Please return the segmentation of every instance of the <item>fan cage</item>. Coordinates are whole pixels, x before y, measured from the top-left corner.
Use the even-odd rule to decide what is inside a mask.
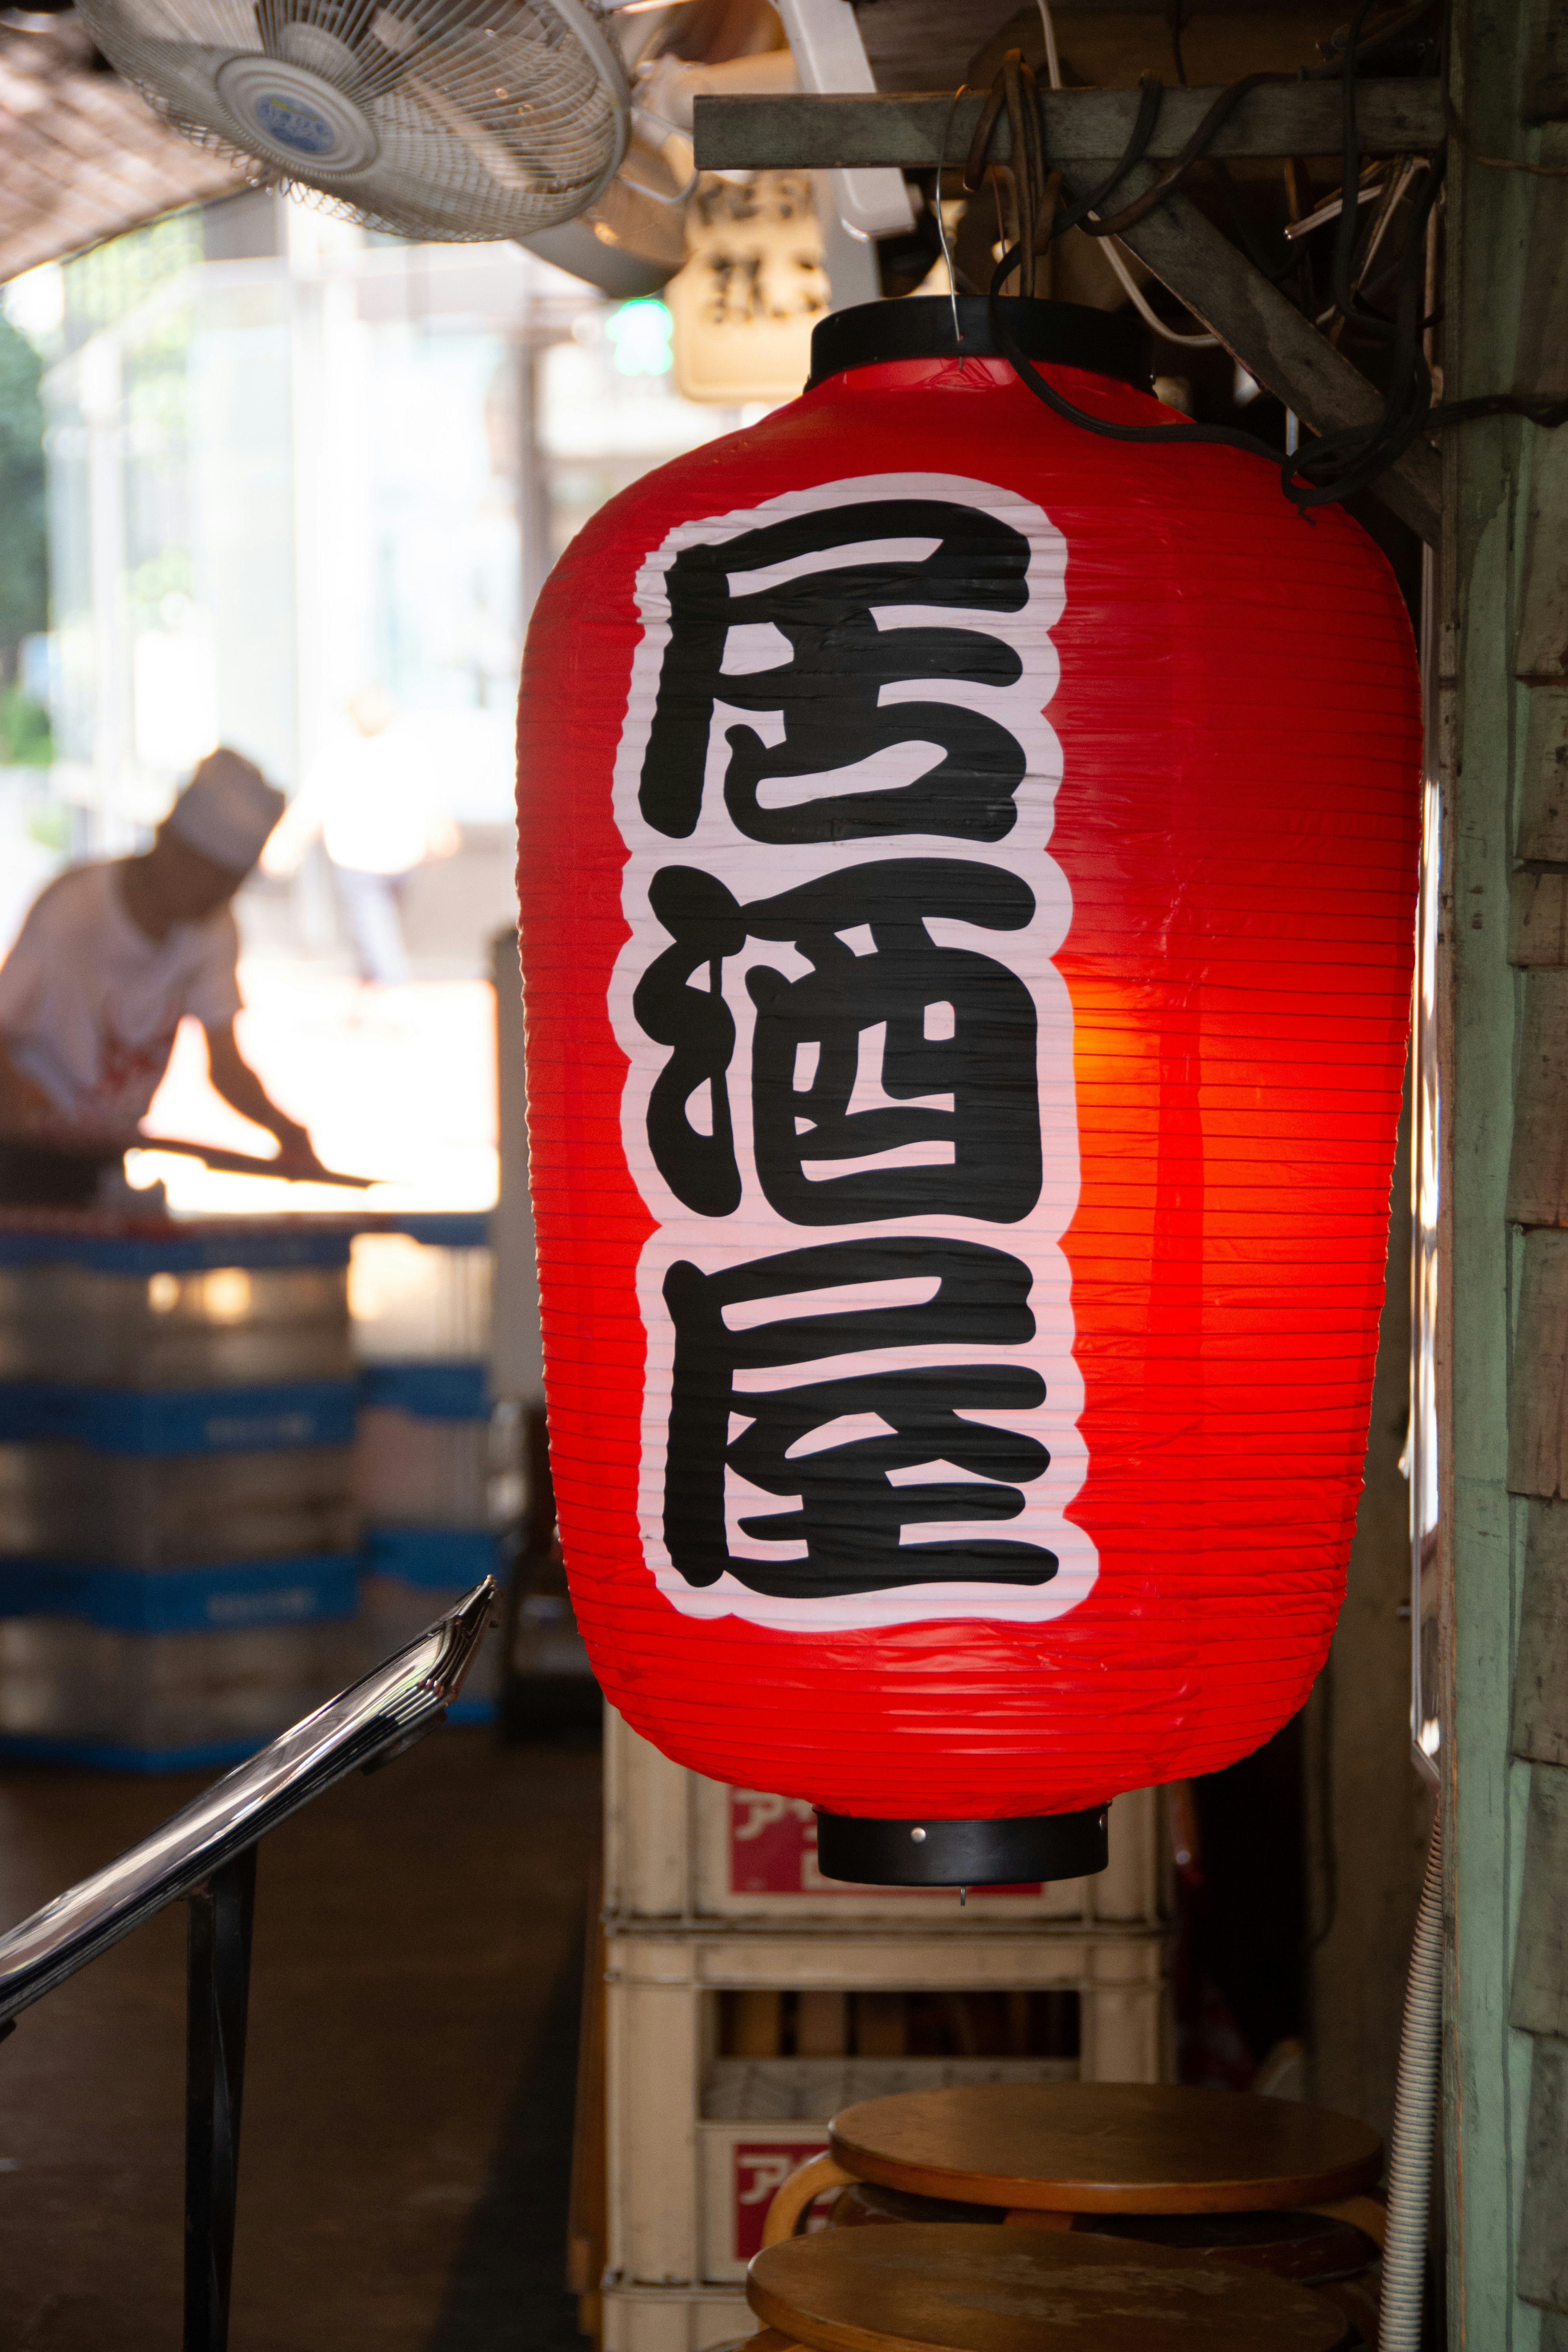
[[[329,215],[416,241],[479,242],[526,236],[580,215],[609,184],[623,157],[627,134],[626,82],[616,56],[592,13],[568,0],[79,0],[89,31],[118,70],[181,135],[232,162],[251,184],[285,190]],[[216,88],[218,71],[235,57],[271,57],[318,74],[359,110],[374,131],[379,152],[363,168],[319,176],[251,146]]]

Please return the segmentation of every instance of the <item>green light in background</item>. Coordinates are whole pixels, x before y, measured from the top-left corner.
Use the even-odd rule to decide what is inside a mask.
[[[668,308],[658,299],[641,299],[625,302],[609,316],[605,328],[613,346],[613,364],[616,372],[627,376],[668,374],[672,366],[671,339],[672,320]]]

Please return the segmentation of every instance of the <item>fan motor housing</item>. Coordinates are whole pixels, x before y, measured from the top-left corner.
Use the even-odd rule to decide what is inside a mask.
[[[375,160],[379,144],[373,124],[355,103],[324,79],[305,68],[267,56],[232,58],[219,71],[216,82],[221,100],[241,127],[245,144],[258,148],[282,165],[310,173],[351,173],[363,170]]]

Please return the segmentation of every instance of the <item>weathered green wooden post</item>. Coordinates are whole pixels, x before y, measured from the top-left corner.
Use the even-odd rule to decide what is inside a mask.
[[[1447,435],[1444,560],[1446,1081],[1448,1380],[1443,1506],[1449,1616],[1444,1791],[1450,1933],[1446,2071],[1451,2343],[1482,2352],[1562,2352],[1568,2347],[1568,436],[1496,417]],[[1555,397],[1568,391],[1568,7],[1563,0],[1457,0],[1453,19],[1445,398],[1506,391]]]

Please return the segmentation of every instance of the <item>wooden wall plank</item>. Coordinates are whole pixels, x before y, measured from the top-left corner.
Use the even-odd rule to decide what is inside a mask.
[[[1539,1762],[1531,1768],[1524,1878],[1513,1969],[1510,2015],[1515,2028],[1535,2034],[1568,2039],[1568,1769]]]
[[[1523,985],[1522,1020],[1514,1127],[1506,1212],[1509,1221],[1531,1226],[1568,1225],[1568,972],[1538,969],[1530,972]]]
[[[1568,870],[1521,869],[1513,875],[1510,891],[1510,961],[1518,967],[1568,967]],[[1562,1120],[1566,1108],[1560,1102],[1558,1115]]]
[[[1568,863],[1568,686],[1538,685],[1529,695],[1526,753],[1521,779],[1521,811],[1517,851],[1521,859]]]
[[[1518,676],[1535,684],[1560,684],[1568,678],[1568,428],[1552,432],[1536,431],[1531,449],[1531,483],[1515,662]]]
[[[1568,2312],[1568,2198],[1563,2191],[1568,2178],[1568,2042],[1542,2039],[1535,2042],[1525,2154],[1525,2175],[1518,2267],[1518,2292],[1525,2300]]]
[[[1513,1358],[1509,1439],[1508,1485],[1512,1493],[1548,1498],[1568,1494],[1568,1233],[1538,1231],[1526,1234]]]
[[[1516,1756],[1568,1768],[1568,1506],[1537,1501],[1529,1506],[1520,1641],[1515,1676],[1511,1742]]]
[[[1568,119],[1568,6],[1563,0],[1527,0],[1522,120],[1530,125]]]

